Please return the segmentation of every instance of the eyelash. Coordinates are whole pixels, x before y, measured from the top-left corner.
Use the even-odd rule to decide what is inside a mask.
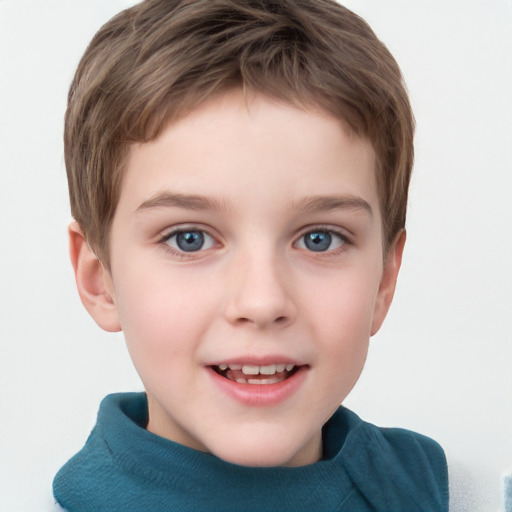
[[[316,251],[305,249],[303,249],[313,256],[320,257],[336,256],[346,250],[347,246],[353,244],[350,238],[343,232],[330,226],[320,225],[315,225],[304,228],[294,243],[296,246],[306,235],[314,233],[320,233],[320,232],[329,234],[337,238],[341,242],[341,246],[337,248],[324,251]]]
[[[164,249],[170,253],[174,257],[181,259],[190,259],[194,258],[196,254],[202,252],[206,249],[201,249],[197,251],[191,251],[189,252],[175,249],[169,245],[169,241],[174,237],[182,233],[202,233],[209,237],[215,242],[215,237],[211,235],[204,229],[199,227],[193,226],[187,226],[175,229],[165,234],[159,239],[158,243],[164,246]]]
[[[324,251],[315,251],[307,248],[301,249],[315,256],[335,256],[344,251],[347,245],[352,245],[352,242],[346,234],[338,230],[328,226],[317,225],[319,226],[310,226],[304,229],[296,239],[293,244],[294,248],[306,235],[314,233],[326,233],[335,237],[341,242],[341,246],[332,250],[328,249]],[[163,248],[174,257],[181,259],[192,259],[198,256],[196,255],[209,249],[201,249],[189,252],[175,249],[169,245],[169,241],[174,237],[182,233],[192,232],[201,233],[212,239],[214,244],[216,239],[203,228],[194,226],[187,226],[174,229],[161,237],[157,242],[165,247]]]

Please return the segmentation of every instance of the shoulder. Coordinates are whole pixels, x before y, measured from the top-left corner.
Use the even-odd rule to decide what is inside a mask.
[[[123,471],[122,465],[116,457],[116,451],[112,444],[129,444],[132,430],[137,428],[136,423],[129,418],[129,413],[142,422],[144,418],[145,395],[137,393],[125,393],[107,396],[101,403],[96,425],[92,431],[84,447],[67,462],[59,471],[53,480],[53,493],[59,504],[67,510],[73,511],[78,510],[82,512],[104,510],[104,499],[110,496],[123,495],[129,482]]]
[[[59,471],[53,480],[53,492],[56,500],[64,509],[73,511],[78,510],[89,511],[102,509],[96,508],[99,504],[95,498],[107,494],[111,489],[112,476],[118,471],[104,442],[96,427],[91,433],[84,447],[70,459],[66,463]]]
[[[366,422],[350,411],[343,409],[342,413],[348,417],[351,427],[347,436],[344,448],[350,475],[365,496],[370,496],[378,510],[422,510],[432,512],[448,511],[448,475],[446,458],[443,450],[437,442],[428,437],[405,429],[395,428],[382,428]]]
[[[430,469],[434,476],[441,478],[445,475],[447,466],[444,451],[440,445],[434,440],[424,435],[404,429],[396,428],[380,428],[372,426],[378,435],[389,447],[405,467],[412,469],[422,467],[425,469]]]

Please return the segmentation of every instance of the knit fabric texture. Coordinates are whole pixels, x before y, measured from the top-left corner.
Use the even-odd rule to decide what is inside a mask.
[[[107,396],[101,404],[96,425],[83,449],[64,465],[53,480],[54,497],[65,510],[85,512],[235,511],[313,511],[446,512],[448,508],[448,484],[446,460],[442,449],[434,440],[406,430],[379,428],[362,420],[346,408],[340,407],[323,428],[324,458],[314,464],[298,467],[248,467],[231,464],[212,455],[191,449],[151,433],[145,429],[148,419],[147,399],[145,393],[121,393]]]

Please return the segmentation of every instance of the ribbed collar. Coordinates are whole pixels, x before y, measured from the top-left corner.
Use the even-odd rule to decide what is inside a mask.
[[[96,430],[103,439],[112,457],[124,472],[128,472],[186,493],[213,487],[216,495],[221,496],[229,503],[235,499],[239,510],[257,509],[262,498],[264,502],[277,503],[281,500],[289,506],[290,502],[300,504],[303,510],[305,503],[320,505],[322,509],[335,509],[351,491],[353,484],[345,468],[344,452],[348,431],[350,438],[363,423],[355,414],[340,406],[324,428],[324,449],[326,458],[313,464],[299,467],[272,467],[268,468],[240,466],[226,462],[212,455],[191,449],[151,433],[145,429],[148,417],[146,395],[142,393],[125,393],[106,396],[101,405]],[[212,504],[209,500],[204,506]]]

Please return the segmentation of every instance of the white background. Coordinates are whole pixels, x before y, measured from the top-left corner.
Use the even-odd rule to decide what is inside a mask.
[[[364,17],[394,53],[406,77],[417,119],[417,156],[411,191],[406,252],[395,302],[383,330],[373,339],[366,370],[346,404],[366,419],[381,425],[407,427],[434,437],[444,446],[450,463],[453,511],[497,512],[502,507],[502,475],[512,467],[512,0],[350,0],[345,4]],[[79,303],[67,254],[66,226],[70,219],[61,138],[67,89],[78,60],[96,29],[112,15],[133,2],[121,0],[0,0],[0,511],[52,510],[51,481],[56,471],[84,442],[94,423],[99,402],[108,392],[142,389],[119,335],[102,333]]]

